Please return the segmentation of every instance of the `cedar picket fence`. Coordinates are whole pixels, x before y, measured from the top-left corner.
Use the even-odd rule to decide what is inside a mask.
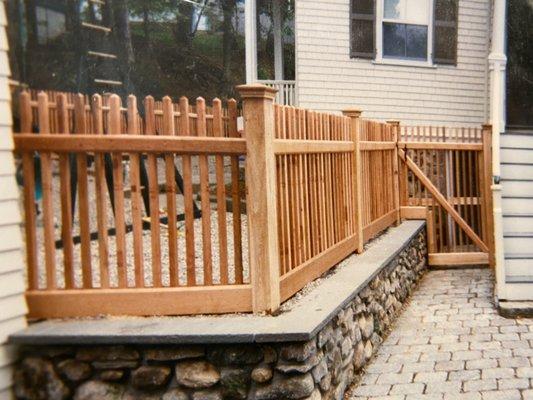
[[[21,133],[14,135],[15,150],[22,157],[28,284],[27,298],[31,317],[42,318],[101,315],[182,315],[186,314],[275,311],[283,301],[354,252],[362,253],[364,244],[384,230],[406,218],[428,218],[430,257],[437,265],[447,251],[448,260],[470,254],[470,261],[487,262],[491,227],[482,219],[488,215],[487,188],[487,147],[482,143],[410,143],[398,122],[384,123],[362,119],[358,110],[346,110],[342,116],[274,104],[275,90],[259,84],[238,87],[242,97],[245,138],[237,130],[238,109],[235,100],[229,100],[225,109],[217,98],[209,108],[200,97],[193,108],[183,96],[176,105],[166,96],[160,103],[147,96],[141,117],[136,98],[130,95],[124,108],[118,96],[55,95],[22,93],[20,97]],[[475,151],[462,169],[453,170],[453,176],[466,169],[478,178],[457,183],[472,190],[439,197],[441,186],[433,187],[437,168],[451,168],[440,161],[440,151]],[[38,227],[35,202],[36,171],[41,174],[43,201],[42,227]],[[455,246],[444,246],[444,236],[457,238],[461,231],[465,231]],[[465,203],[454,203],[454,198],[468,194]],[[424,144],[423,151],[435,153],[426,157],[417,153]],[[38,153],[40,172],[35,168]],[[143,181],[143,166],[148,170]],[[245,161],[243,183],[242,157]]]

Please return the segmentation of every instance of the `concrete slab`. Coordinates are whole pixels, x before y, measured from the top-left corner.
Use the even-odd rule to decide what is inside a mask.
[[[360,290],[396,256],[425,225],[425,221],[406,221],[397,227],[393,228],[369,246],[365,253],[351,256],[344,265],[338,268],[333,275],[307,293],[289,310],[277,316],[240,315],[150,318],[113,317],[101,319],[51,320],[36,323],[10,337],[10,343],[42,345],[77,344],[146,344],[243,343],[254,343],[297,341],[309,340],[349,302],[357,295]]]

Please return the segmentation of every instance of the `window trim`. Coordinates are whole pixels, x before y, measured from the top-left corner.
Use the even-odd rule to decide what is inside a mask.
[[[434,67],[433,56],[434,2],[434,0],[428,0],[428,22],[427,51],[427,60],[419,60],[404,58],[383,57],[383,22],[409,24],[409,22],[397,19],[384,18],[384,0],[376,0],[376,25],[375,40],[376,46],[374,63],[379,64],[392,64],[418,66]],[[421,25],[420,22],[414,25]]]

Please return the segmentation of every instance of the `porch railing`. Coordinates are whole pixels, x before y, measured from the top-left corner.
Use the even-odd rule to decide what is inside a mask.
[[[209,109],[201,97],[192,108],[184,97],[175,105],[168,96],[159,104],[149,97],[144,100],[144,116],[139,115],[136,98],[130,95],[125,108],[116,94],[106,98],[58,95],[52,102],[44,92],[33,98],[26,92],[20,98],[21,131],[13,138],[22,163],[28,279],[27,298],[31,316],[39,318],[99,315],[167,315],[261,311],[274,311],[285,300],[353,252],[363,252],[365,243],[403,218],[422,218],[449,213],[454,222],[452,236],[464,232],[462,244],[474,244],[473,248],[451,247],[452,257],[474,251],[472,260],[488,258],[487,232],[491,227],[481,220],[487,215],[486,147],[481,143],[413,143],[399,139],[400,124],[364,120],[357,110],[346,110],[342,116],[274,104],[275,90],[262,85],[238,87],[242,96],[245,138],[237,132],[237,103],[229,100],[225,109],[217,99]],[[466,204],[439,195],[439,157],[430,152],[476,152],[454,159],[459,186],[468,188],[452,196],[466,197]],[[447,250],[437,242],[450,232],[428,217],[431,250],[436,254]],[[34,200],[42,190],[42,221],[38,221]],[[464,221],[475,211],[478,219]],[[462,171],[474,177],[464,181]]]
[[[278,104],[282,105],[293,106],[298,106],[298,97],[296,81],[292,80],[260,80],[257,82],[277,90],[274,101]]]

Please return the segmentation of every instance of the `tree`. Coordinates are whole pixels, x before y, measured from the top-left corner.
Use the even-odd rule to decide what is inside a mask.
[[[223,36],[223,85],[226,90],[231,89],[227,87],[231,81],[231,62],[233,58],[233,50],[235,42],[233,23],[233,18],[235,14],[236,6],[236,0],[220,0],[223,13],[223,22],[222,26]]]
[[[117,51],[123,86],[126,95],[131,93],[135,93],[135,86],[133,80],[133,71],[135,67],[135,60],[130,27],[130,20],[128,4],[128,0],[112,0],[114,23],[113,30],[115,37]]]

